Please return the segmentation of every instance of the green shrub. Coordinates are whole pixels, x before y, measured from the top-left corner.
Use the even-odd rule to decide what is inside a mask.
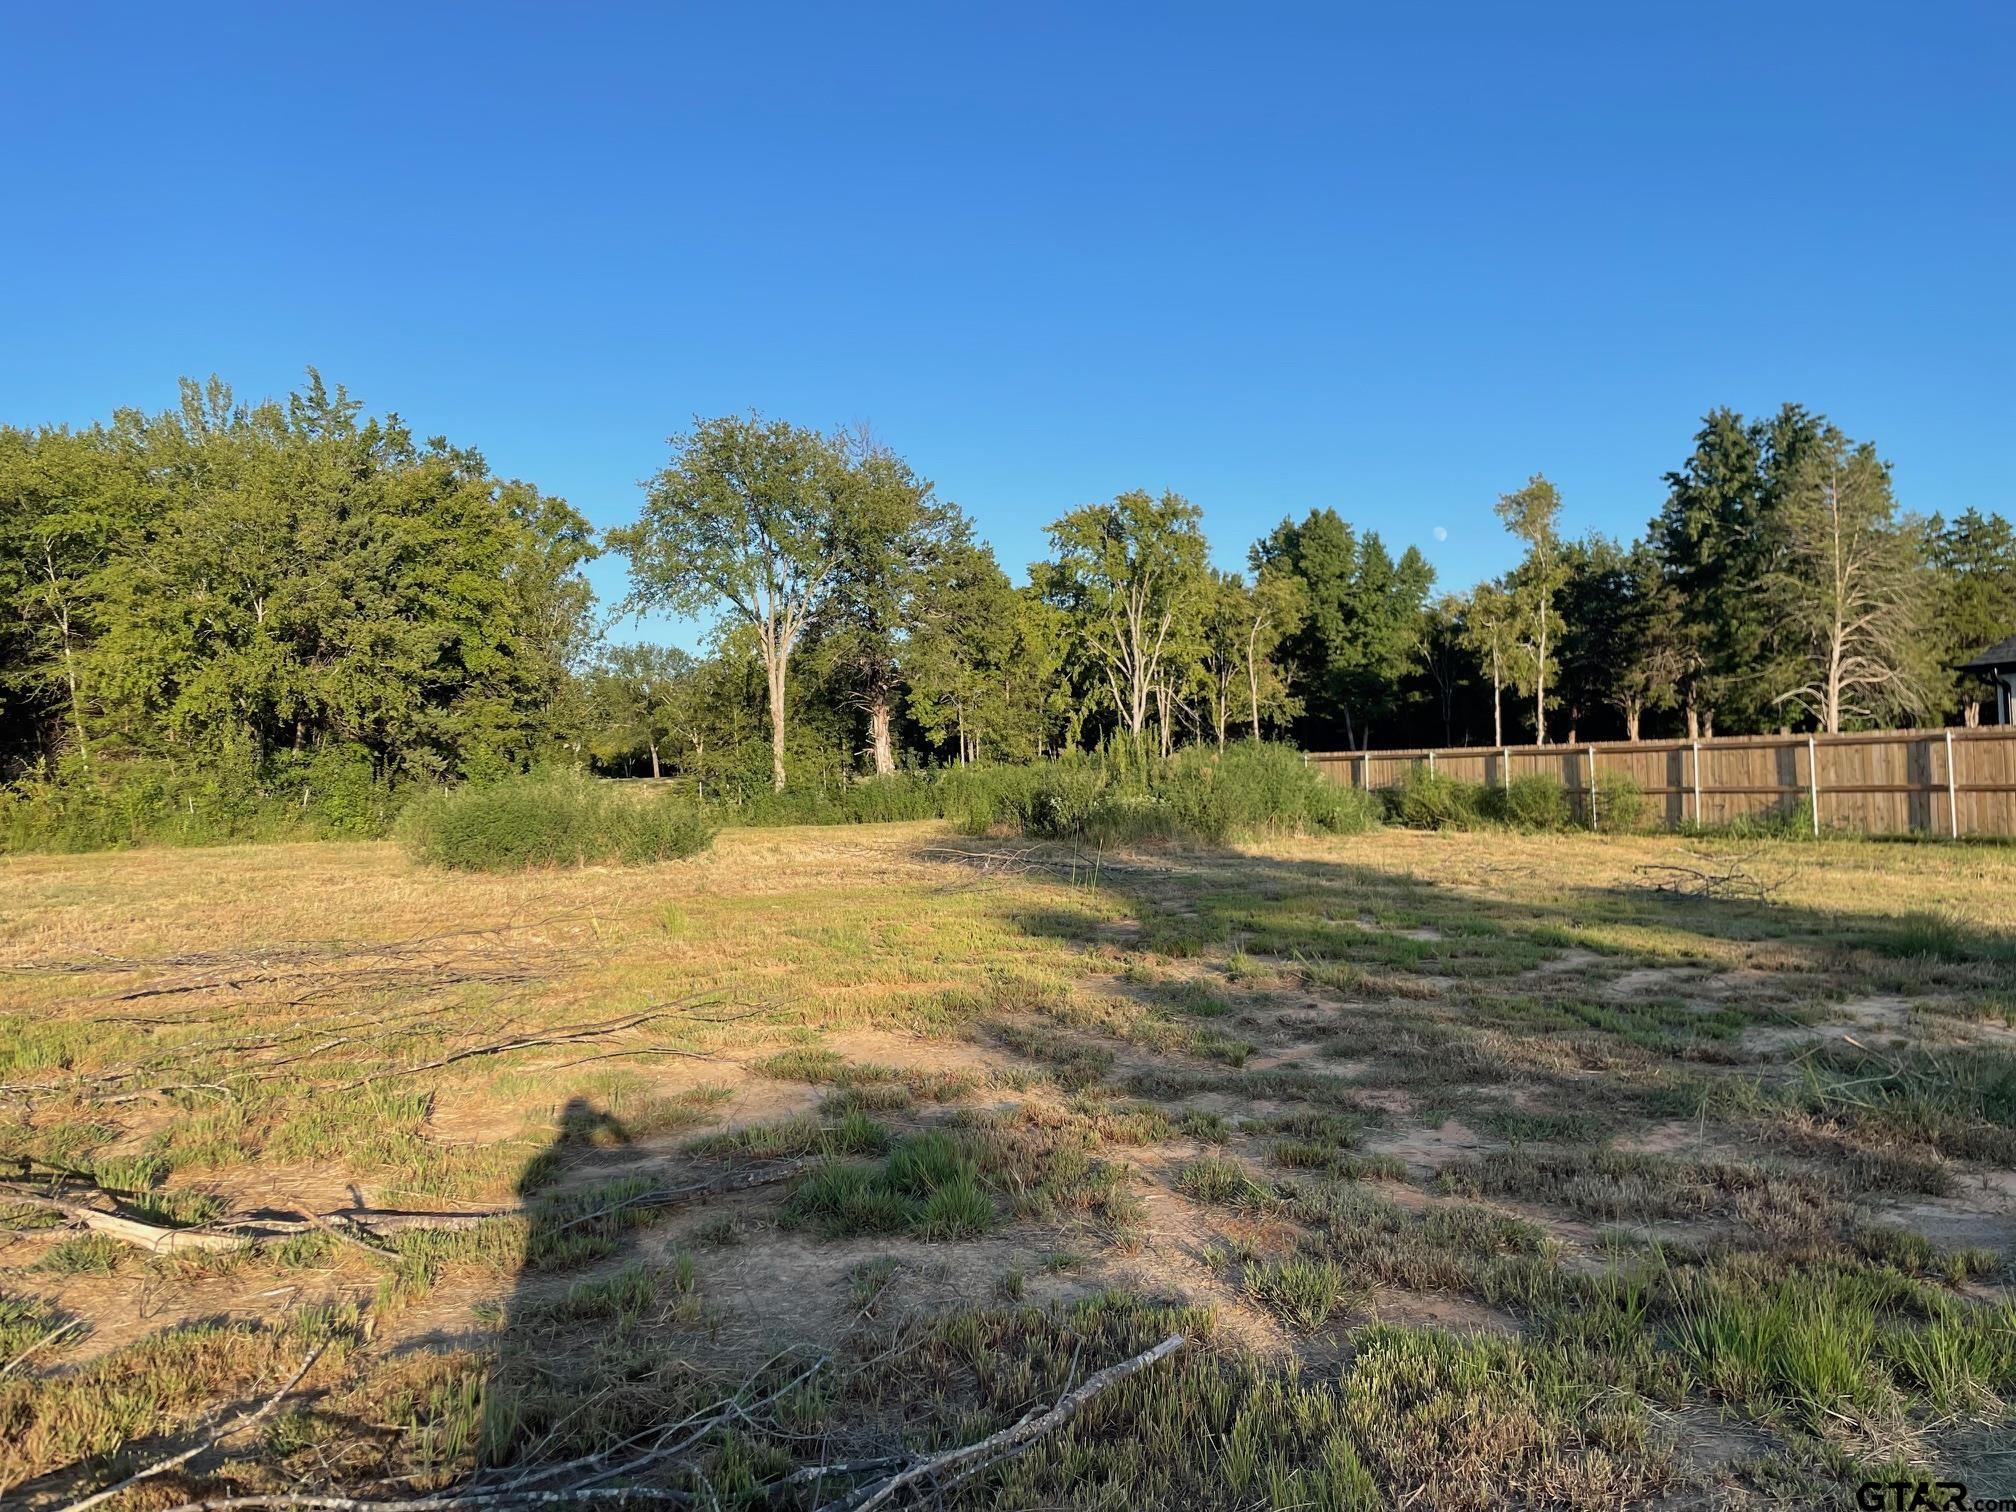
[[[605,862],[646,864],[694,855],[712,844],[713,826],[678,794],[622,792],[617,785],[568,771],[508,778],[497,783],[431,791],[409,805],[399,824],[399,836],[413,858],[426,864],[461,870],[508,870]]]
[[[1473,827],[1483,818],[1486,790],[1479,785],[1460,782],[1430,769],[1418,767],[1409,772],[1398,786],[1383,790],[1388,813],[1400,823],[1412,828],[1435,829],[1459,829]]]
[[[1356,833],[1378,822],[1379,806],[1373,796],[1328,780],[1297,751],[1289,746],[1244,740],[1219,753],[1203,747],[1188,748],[1162,764],[1151,779],[1157,793],[1169,806],[1180,829],[1200,838],[1219,842],[1239,835],[1272,832],[1313,833]]]
[[[40,766],[0,789],[0,847],[10,851],[82,852],[147,844],[194,845],[295,838],[379,836],[390,828],[403,794],[378,773],[371,753],[359,746],[331,744],[309,752],[282,751],[262,760],[243,743],[229,741],[179,762],[156,758],[99,757],[87,762],[71,753],[53,766]]]
[[[1611,833],[1632,833],[1646,827],[1651,808],[1650,801],[1635,780],[1621,773],[1600,773],[1597,782],[1597,826],[1601,831]]]
[[[1560,780],[1543,773],[1514,778],[1491,794],[1492,802],[1484,806],[1488,814],[1515,828],[1537,832],[1562,830],[1570,825],[1571,807],[1567,792]]]

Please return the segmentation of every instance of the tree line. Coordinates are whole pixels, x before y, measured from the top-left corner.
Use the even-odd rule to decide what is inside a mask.
[[[929,763],[1022,760],[1115,744],[1141,754],[1271,735],[1312,747],[1519,742],[1978,721],[1986,689],[1956,676],[1954,662],[2016,630],[2016,537],[1999,514],[1906,514],[1877,451],[1796,405],[1754,421],[1725,409],[1707,415],[1640,539],[1566,534],[1560,491],[1537,475],[1496,502],[1521,560],[1500,578],[1440,594],[1426,559],[1319,507],[1252,542],[1243,572],[1213,567],[1199,507],[1174,492],[1134,491],[1064,511],[1048,525],[1049,553],[1017,584],[961,511],[872,432],[824,432],[751,414],[697,421],[646,485],[638,519],[599,538],[575,509],[440,437],[420,442],[397,416],[375,418],[315,374],[287,401],[240,404],[220,382],[184,383],[179,407],[156,416],[129,409],[86,429],[0,427],[0,771],[19,788],[149,781],[155,794],[298,793],[305,806],[398,784],[480,779],[555,761],[629,774],[679,775],[723,797]],[[701,653],[621,638],[622,619],[646,611],[696,617],[712,625]],[[603,550],[627,560],[628,596],[604,623],[582,569]]]

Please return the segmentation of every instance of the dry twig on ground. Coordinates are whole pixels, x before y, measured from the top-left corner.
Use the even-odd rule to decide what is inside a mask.
[[[1694,866],[1676,863],[1647,863],[1634,867],[1633,876],[1652,891],[1683,897],[1717,900],[1768,901],[1782,885],[1782,879],[1763,879],[1748,871],[1739,860],[1720,865]]]

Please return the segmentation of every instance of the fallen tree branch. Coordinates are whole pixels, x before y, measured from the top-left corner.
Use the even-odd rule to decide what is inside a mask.
[[[301,1508],[313,1512],[446,1512],[462,1508],[505,1508],[601,1501],[654,1500],[678,1506],[696,1506],[696,1499],[689,1493],[659,1487],[621,1486],[537,1491],[448,1493],[437,1496],[391,1500],[379,1500],[302,1493],[224,1497],[182,1503],[161,1512],[251,1512],[255,1509]]]
[[[1185,1345],[1185,1336],[1174,1333],[1150,1349],[1094,1374],[1080,1387],[1061,1398],[1049,1410],[1032,1415],[976,1443],[912,1461],[904,1470],[825,1505],[820,1512],[866,1512],[885,1504],[906,1487],[977,1461],[994,1463],[1028,1447],[1038,1439],[1064,1425],[1094,1397],[1112,1385],[1156,1363]]]
[[[420,1064],[377,1071],[335,1090],[355,1091],[381,1080],[444,1068],[468,1059],[498,1055],[517,1050],[578,1043],[635,1029],[657,1020],[691,1014],[722,999],[708,995],[668,1007],[582,1025],[564,1026],[534,1034],[520,1035],[482,1045],[468,1047]],[[660,1049],[697,1058],[713,1058],[704,1052]]]
[[[187,1250],[224,1250],[238,1248],[256,1235],[212,1232],[206,1229],[178,1228],[148,1223],[95,1207],[7,1187],[3,1189],[6,1202],[58,1213],[70,1221],[153,1253],[172,1253]]]
[[[62,1512],[82,1512],[120,1494],[141,1482],[184,1464],[232,1432],[253,1427],[269,1415],[308,1373],[327,1348],[326,1340],[314,1348],[293,1375],[256,1410],[241,1416],[184,1451],[153,1463],[118,1483],[70,1504]]]
[[[1725,870],[1671,863],[1647,863],[1634,867],[1634,876],[1653,891],[1691,898],[1767,901],[1781,884],[1754,876],[1739,863],[1731,863]]]
[[[371,1250],[376,1248],[341,1230],[352,1228],[374,1237],[418,1230],[457,1231],[502,1219],[537,1219],[543,1205],[536,1203],[465,1212],[435,1212],[355,1207],[316,1214],[294,1209],[299,1217],[232,1224],[224,1221],[183,1228],[155,1224],[104,1208],[24,1189],[0,1178],[0,1200],[53,1212],[87,1228],[157,1254],[188,1250],[228,1250],[249,1243],[316,1231],[329,1232]],[[655,1209],[781,1182],[796,1176],[805,1163],[794,1160],[716,1176],[691,1184],[648,1191],[602,1209],[564,1219],[561,1229],[572,1228],[618,1211]]]

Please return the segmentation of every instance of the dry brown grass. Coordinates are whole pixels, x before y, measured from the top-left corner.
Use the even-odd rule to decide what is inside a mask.
[[[279,1236],[234,1251],[154,1256],[70,1234],[46,1209],[14,1211],[0,1266],[0,1421],[0,1489],[46,1500],[98,1483],[285,1363],[267,1335],[201,1332],[308,1318],[345,1339],[261,1446],[232,1446],[232,1484],[403,1475],[445,1485],[491,1459],[586,1452],[622,1424],[680,1410],[791,1346],[847,1359],[891,1348],[956,1355],[978,1298],[1052,1309],[1110,1288],[1217,1308],[1216,1359],[1265,1404],[1267,1359],[1344,1364],[1345,1397],[1294,1408],[1336,1426],[1247,1482],[1419,1494],[1445,1444],[1438,1400],[1376,1373],[1404,1360],[1468,1392],[1502,1354],[1449,1341],[1433,1320],[1461,1317],[1520,1332],[1531,1378],[1634,1406],[1579,1445],[1570,1415],[1515,1394],[1491,1409],[1509,1444],[1504,1492],[1609,1504],[1695,1483],[1723,1494],[1828,1480],[1897,1453],[1958,1465],[2016,1392],[1987,1344],[1935,1383],[1888,1343],[1844,1348],[1858,1406],[1837,1421],[1799,1407],[1813,1382],[1682,1348],[1704,1307],[1883,1329],[1975,1328],[2016,1260],[2016,1082],[2016,852],[1999,848],[1407,833],[1091,858],[902,826],[725,833],[711,855],[661,868],[448,875],[414,868],[388,846],[321,844],[0,860],[0,1155],[51,1189],[163,1225],[364,1209],[515,1210],[473,1228]],[[948,1410],[845,1378],[742,1441],[706,1440],[708,1474],[804,1451],[886,1446],[892,1422]],[[1749,1422],[1766,1467],[1733,1464],[1646,1425],[1710,1399]],[[1766,885],[1762,900],[1661,894],[1644,867],[1740,868]],[[97,1411],[89,1384],[107,1371],[142,1397],[162,1370],[167,1407]],[[1013,1406],[958,1376],[939,1384],[979,1416],[932,1430],[957,1436]],[[971,1336],[1024,1341],[1069,1319],[1037,1311]],[[823,1160],[821,1221],[792,1223],[791,1196]],[[1762,1263],[1821,1290],[1788,1302],[1750,1273]],[[1147,1393],[1132,1408],[1178,1439],[1181,1407]],[[1017,1491],[1062,1497],[1041,1454],[1018,1470]],[[1630,1276],[1641,1302],[1584,1293],[1590,1275]],[[903,1173],[928,1151],[957,1192]],[[1116,1349],[1152,1325],[1098,1323]],[[574,1360],[561,1380],[532,1367],[557,1350]],[[682,1361],[640,1382],[637,1359]]]

